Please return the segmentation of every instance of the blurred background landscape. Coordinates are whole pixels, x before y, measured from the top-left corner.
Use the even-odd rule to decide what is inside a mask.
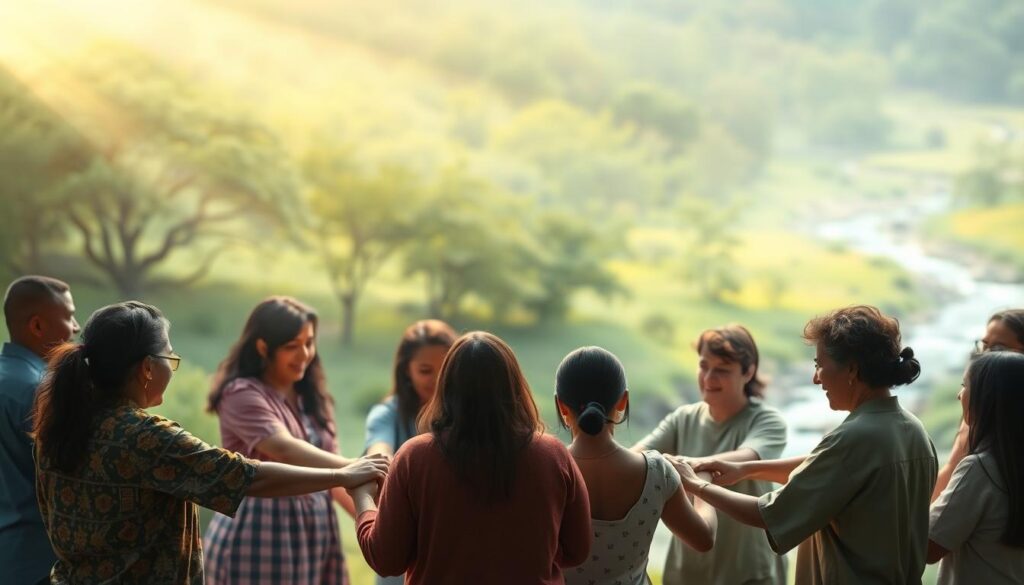
[[[633,418],[618,433],[630,445],[679,404],[698,399],[692,343],[701,329],[734,321],[749,326],[760,346],[770,402],[783,409],[790,425],[789,453],[803,453],[840,420],[811,383],[813,352],[799,336],[811,316],[848,303],[871,303],[898,317],[925,370],[922,379],[899,394],[927,425],[940,453],[948,453],[961,411],[955,397],[968,353],[992,311],[1024,304],[1024,6],[1013,0],[891,0],[539,1],[303,0],[47,1],[0,4],[0,274],[45,273],[71,282],[80,322],[101,305],[132,297],[155,303],[171,318],[173,348],[185,358],[159,411],[207,440],[219,442],[216,419],[203,413],[210,375],[236,338],[250,309],[267,294],[292,294],[317,307],[324,322],[319,338],[346,456],[361,452],[364,414],[388,392],[393,351],[403,328],[415,319],[440,316],[462,330],[486,328],[510,341],[551,428],[553,370],[567,352],[581,345],[598,344],[620,355],[629,376]],[[353,583],[371,583],[352,535],[352,522],[342,520]]]

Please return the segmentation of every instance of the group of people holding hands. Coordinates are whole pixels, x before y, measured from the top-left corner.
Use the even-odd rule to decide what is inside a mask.
[[[943,469],[922,423],[901,406],[892,389],[914,382],[922,369],[893,318],[868,305],[841,308],[807,322],[803,337],[815,350],[813,381],[825,392],[831,409],[851,413],[806,456],[780,459],[788,433],[782,413],[765,403],[757,346],[748,329],[734,324],[702,331],[695,343],[701,401],[679,407],[634,446],[617,442],[615,428],[629,418],[630,398],[625,367],[602,347],[581,347],[565,356],[554,375],[554,402],[559,422],[572,435],[569,446],[545,431],[533,394],[510,346],[493,334],[477,331],[460,335],[440,320],[419,321],[406,329],[395,356],[392,391],[367,415],[365,452],[355,459],[339,454],[333,405],[317,350],[318,317],[310,307],[291,297],[270,297],[256,307],[214,377],[207,406],[219,419],[222,447],[211,446],[147,409],[159,404],[181,359],[170,344],[170,325],[157,308],[134,300],[97,309],[80,332],[69,287],[56,279],[29,275],[9,285],[3,309],[11,338],[0,354],[0,564],[4,583],[347,584],[334,502],[354,517],[360,550],[382,584],[645,584],[654,531],[660,521],[674,534],[663,574],[664,584],[779,585],[787,581],[786,553],[796,547],[797,584],[919,583],[926,564],[941,561],[939,583],[1024,584],[1024,309],[996,313],[966,368],[960,393],[964,421]],[[197,505],[216,512],[202,535]]]

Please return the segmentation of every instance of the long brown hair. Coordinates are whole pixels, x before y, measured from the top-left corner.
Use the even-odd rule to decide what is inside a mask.
[[[393,370],[393,386],[388,396],[395,396],[400,420],[403,422],[416,419],[422,406],[420,398],[416,392],[409,371],[410,363],[417,352],[422,348],[432,346],[450,348],[457,338],[457,334],[452,327],[443,321],[431,319],[414,322],[405,330],[395,354]]]
[[[96,415],[104,408],[115,406],[126,401],[129,378],[143,360],[164,350],[169,324],[157,308],[137,301],[129,301],[103,307],[92,314],[84,327],[80,343],[63,343],[50,353],[50,367],[36,394],[33,410],[33,435],[42,458],[50,460],[56,469],[70,473],[80,465],[88,449]]]
[[[461,479],[483,490],[484,498],[503,499],[509,497],[515,476],[517,456],[544,428],[527,382],[514,354],[507,344],[493,334],[478,331],[465,334],[454,342],[442,365],[437,392],[420,417],[421,430],[430,430],[443,453]]]
[[[968,439],[969,452],[973,454],[989,451],[1003,479],[1003,485],[997,486],[1007,492],[1009,509],[1001,542],[1009,546],[1024,547],[1024,462],[1021,458],[1021,451],[1024,447],[1024,426],[1020,425],[1024,413],[1024,355],[1010,351],[992,351],[981,354],[968,368],[968,380],[970,395],[968,407],[970,427]]]
[[[319,329],[317,314],[312,308],[291,297],[274,296],[264,300],[254,308],[247,320],[240,337],[231,349],[227,357],[221,362],[215,375],[208,401],[207,412],[216,412],[222,394],[227,385],[238,378],[251,377],[262,378],[268,362],[279,347],[294,339],[306,323],[313,323],[315,337]],[[307,368],[302,379],[295,384],[295,388],[304,409],[323,428],[335,432],[333,420],[333,400],[326,388],[325,376],[318,351]],[[256,342],[261,339],[267,344],[268,357],[264,359],[259,353]]]

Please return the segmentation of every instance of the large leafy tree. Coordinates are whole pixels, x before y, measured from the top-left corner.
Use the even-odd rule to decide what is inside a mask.
[[[276,137],[266,128],[207,94],[176,72],[144,56],[121,49],[101,49],[90,54],[74,68],[74,80],[82,92],[76,112],[98,153],[89,167],[66,182],[62,191],[68,202],[64,210],[79,238],[86,260],[96,268],[125,296],[138,296],[146,287],[162,284],[189,284],[205,276],[226,247],[260,231],[285,228],[300,208],[296,198],[296,181],[287,156]],[[193,254],[190,268],[173,276],[158,274],[158,268],[175,254],[187,248]]]
[[[462,164],[444,168],[430,190],[428,205],[424,206],[418,222],[417,245],[411,248],[406,256],[407,274],[421,276],[426,286],[427,309],[432,316],[449,319],[461,312],[469,299],[474,298],[500,317],[530,298],[539,298],[542,292],[530,272],[540,253],[523,222],[525,207],[486,182],[470,174]]]
[[[532,229],[540,250],[533,269],[539,284],[540,294],[526,302],[541,321],[561,320],[568,314],[573,296],[577,291],[590,290],[602,297],[624,294],[625,290],[608,267],[608,259],[624,247],[623,230],[610,226],[598,227],[568,212],[552,210],[544,213],[537,219]]]
[[[411,170],[396,164],[385,164],[370,173],[357,166],[350,148],[323,143],[306,154],[303,166],[305,177],[310,189],[310,201],[314,211],[310,232],[326,271],[332,290],[342,308],[342,342],[349,346],[353,340],[357,305],[368,283],[388,259],[413,236],[414,220],[421,189],[419,179]]]

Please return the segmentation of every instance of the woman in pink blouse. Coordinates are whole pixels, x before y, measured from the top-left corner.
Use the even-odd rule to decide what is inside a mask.
[[[316,351],[317,316],[311,308],[290,297],[272,297],[259,304],[250,315],[241,336],[219,368],[209,400],[209,409],[219,415],[223,446],[255,459],[326,468],[344,467],[353,461],[337,454],[336,432],[331,398],[327,391],[322,367]],[[335,585],[348,583],[331,492],[323,491],[306,496],[245,500],[233,519],[217,513],[212,520],[203,540],[207,555],[207,581],[213,584]],[[350,501],[342,490],[334,490],[333,499],[343,504]]]
[[[590,508],[584,481],[567,450],[559,440],[543,434],[538,411],[513,352],[503,341],[488,333],[474,332],[457,339],[442,364],[437,391],[420,419],[421,427],[430,431],[407,441],[394,459],[381,494],[379,508],[374,504],[376,485],[352,493],[358,511],[357,530],[360,546],[369,565],[382,576],[406,573],[406,584],[444,584],[533,585],[564,583],[562,569],[583,563],[589,553],[591,538]]]

